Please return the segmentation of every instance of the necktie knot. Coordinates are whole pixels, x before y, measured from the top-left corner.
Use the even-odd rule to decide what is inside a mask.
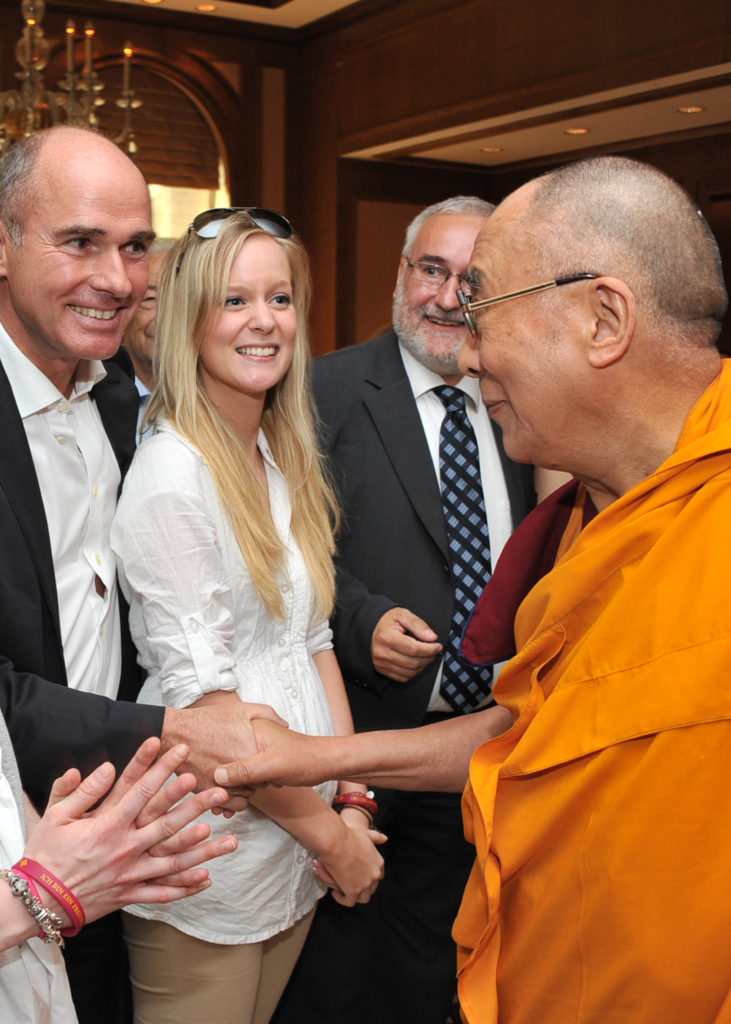
[[[445,407],[447,414],[451,415],[465,412],[465,396],[464,392],[455,387],[447,385],[441,385],[433,389]]]

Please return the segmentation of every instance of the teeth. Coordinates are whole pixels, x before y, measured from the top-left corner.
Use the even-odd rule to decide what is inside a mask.
[[[115,316],[117,310],[101,310],[88,307],[73,306],[69,307],[81,315],[105,321],[110,320]]]
[[[430,322],[440,326],[451,327],[460,327],[464,325],[458,321],[446,320],[433,317],[429,317]]]
[[[264,347],[260,346],[244,346],[236,349],[237,353],[247,356],[272,356],[276,354],[277,348],[273,346]]]

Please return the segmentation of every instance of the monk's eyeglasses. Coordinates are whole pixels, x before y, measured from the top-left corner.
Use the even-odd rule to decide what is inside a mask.
[[[579,281],[597,279],[598,275],[590,273],[579,273],[558,278],[512,292],[472,302],[472,298],[458,289],[457,296],[465,323],[472,337],[477,339],[478,331],[474,315],[474,311],[533,293],[558,287]]]
[[[294,232],[294,227],[286,217],[274,211],[257,207],[238,207],[236,208],[215,208],[198,214],[188,228],[187,234],[180,253],[175,272],[177,276],[191,237],[193,233],[204,239],[216,238],[226,220],[237,213],[246,213],[255,226],[268,233],[278,238],[290,238]]]

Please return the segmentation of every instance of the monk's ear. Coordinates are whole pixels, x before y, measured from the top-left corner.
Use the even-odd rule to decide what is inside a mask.
[[[4,222],[0,218],[0,277],[7,276],[8,257],[13,246],[8,230]]]
[[[629,348],[634,334],[636,322],[636,300],[633,292],[625,282],[611,277],[601,277],[591,283],[590,292],[590,299],[593,321],[593,330],[589,345],[588,356],[591,365],[597,369],[612,365],[623,357]]]

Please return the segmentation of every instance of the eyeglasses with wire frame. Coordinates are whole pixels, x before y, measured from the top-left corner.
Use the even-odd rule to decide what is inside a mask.
[[[226,220],[237,213],[246,213],[256,226],[267,233],[280,238],[290,238],[294,232],[294,227],[288,219],[275,211],[258,207],[230,207],[228,208],[216,208],[205,211],[197,215],[189,226],[184,243],[182,247],[176,268],[177,275],[193,232],[203,239],[216,238]]]
[[[457,296],[465,323],[472,337],[477,338],[479,334],[474,316],[474,311],[523,296],[580,281],[597,279],[599,275],[588,273],[579,273],[565,276],[515,291],[485,299],[474,301],[460,289],[457,290]]]
[[[404,257],[408,266],[411,270],[414,278],[420,283],[437,291],[452,277],[456,277],[460,282],[464,283],[464,274],[450,271],[442,265],[428,260],[419,260],[412,262],[408,257]]]

